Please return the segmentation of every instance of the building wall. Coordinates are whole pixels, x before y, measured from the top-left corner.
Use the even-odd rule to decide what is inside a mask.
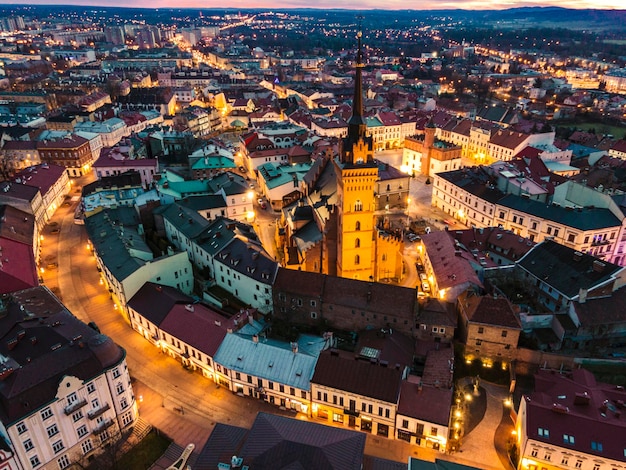
[[[367,432],[374,435],[394,439],[395,435],[395,421],[397,409],[397,404],[382,401],[311,382],[312,417],[329,424],[338,425]]]
[[[444,452],[447,450],[448,426],[431,423],[408,416],[397,414],[396,419],[396,439],[408,442],[412,444]]]
[[[508,364],[515,356],[520,333],[520,329],[514,329],[492,325],[474,323],[470,321],[466,326],[465,354],[467,359],[472,359],[477,358],[489,363],[496,361],[501,361]]]
[[[39,409],[7,428],[8,436],[15,445],[16,455],[24,468],[34,468],[32,459],[36,459],[41,464],[36,467],[53,469],[64,468],[61,462],[71,462],[98,452],[99,448],[109,440],[119,438],[118,432],[128,428],[134,424],[138,416],[137,407],[134,397],[125,358],[93,379],[85,382],[75,377],[65,376],[61,380],[55,401]],[[54,449],[55,445],[60,446],[62,450]],[[25,450],[32,445],[32,449]]]

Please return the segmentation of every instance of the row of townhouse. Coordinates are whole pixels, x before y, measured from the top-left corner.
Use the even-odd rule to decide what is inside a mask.
[[[477,164],[487,164],[497,161],[507,161],[511,159],[527,146],[548,146],[554,144],[555,132],[539,132],[531,134],[502,128],[499,124],[488,121],[476,121],[451,119],[437,127],[436,136],[440,139],[462,147],[462,156],[470,159]]]
[[[546,239],[551,239],[585,253],[589,253],[620,265],[624,260],[626,234],[623,227],[625,218],[621,208],[608,196],[604,196],[575,182],[563,183],[555,189],[551,201],[534,199],[528,193],[508,194],[500,190],[491,175],[482,168],[466,169],[436,174],[433,182],[432,205],[471,227],[500,226],[532,241],[540,242]]]
[[[143,239],[143,227],[135,208],[124,206],[95,213],[84,220],[90,242],[88,246],[96,260],[97,267],[116,304],[125,311],[128,300],[148,281],[157,282],[176,287],[187,294],[193,291],[193,269],[186,252],[170,253],[157,258]]]
[[[220,195],[224,198],[226,212],[224,216],[239,221],[251,221],[254,217],[254,209],[255,193],[243,177],[229,171],[220,173],[208,180],[187,180],[171,171],[166,170],[163,177],[157,182],[156,189],[162,203],[167,204],[177,201],[188,199],[195,196]]]
[[[443,451],[447,448],[452,391],[449,386],[422,382],[416,377],[408,378],[408,367],[398,364],[393,365],[380,359],[380,351],[373,348],[362,348],[357,357],[331,348],[335,344],[331,333],[320,337],[303,335],[291,343],[266,338],[263,323],[256,320],[257,314],[255,310],[242,310],[230,319],[200,303],[193,303],[190,297],[173,288],[147,282],[129,302],[131,327],[164,352],[181,361],[184,366],[197,371],[236,394],[265,401],[279,407],[296,411],[324,422]]]
[[[206,270],[211,282],[227,291],[245,303],[265,313],[273,311],[272,294],[272,287],[278,268],[277,263],[269,257],[250,226],[219,216],[213,220],[207,220],[195,210],[177,203],[162,207],[157,217],[162,218],[165,235],[178,249],[188,254],[189,259],[197,268]]]
[[[3,405],[0,414],[3,435],[2,468],[14,470],[42,468],[62,470],[77,465],[84,465],[96,454],[128,433],[138,418],[137,403],[134,396],[124,350],[108,338],[74,317],[46,287],[39,286],[14,292],[0,300],[0,322],[9,339],[0,345],[0,393]]]

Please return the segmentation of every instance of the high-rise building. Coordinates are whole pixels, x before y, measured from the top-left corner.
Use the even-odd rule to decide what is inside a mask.
[[[123,28],[119,26],[114,26],[110,27],[106,27],[104,30],[106,41],[116,45],[120,45],[125,43],[125,34]]]

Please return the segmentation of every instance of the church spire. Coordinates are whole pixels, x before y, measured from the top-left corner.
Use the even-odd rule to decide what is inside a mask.
[[[352,115],[348,122],[348,137],[354,142],[366,135],[366,124],[363,116],[362,83],[362,70],[364,66],[363,62],[362,41],[362,33],[359,23],[359,30],[357,34],[358,44],[354,90],[352,111]]]

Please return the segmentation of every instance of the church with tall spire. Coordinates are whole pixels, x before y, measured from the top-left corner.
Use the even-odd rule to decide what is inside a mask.
[[[337,189],[337,198],[336,209],[337,223],[336,274],[342,277],[370,281],[393,277],[399,279],[402,275],[402,257],[403,245],[402,241],[377,227],[375,186],[378,179],[378,164],[374,159],[373,138],[367,134],[367,126],[363,111],[363,96],[362,71],[364,66],[362,44],[362,34],[359,30],[357,36],[358,42],[352,115],[348,122],[348,131],[346,137],[340,143],[339,154],[334,161]]]

